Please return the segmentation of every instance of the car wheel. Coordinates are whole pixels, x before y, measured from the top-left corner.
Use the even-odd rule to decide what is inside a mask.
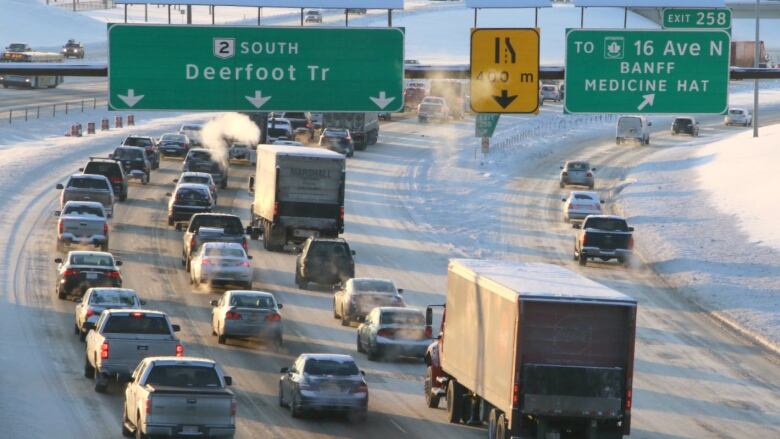
[[[293,399],[294,400],[289,403],[292,418],[298,418],[302,416],[302,410],[299,406],[296,400],[298,398],[294,397]]]
[[[344,326],[349,326],[350,324],[350,320],[342,308],[341,313],[341,325]]]
[[[287,407],[287,405],[284,400],[283,397],[283,392],[282,385],[280,382],[278,388],[279,388],[278,393],[278,403],[279,407]]]
[[[127,192],[123,192],[125,193],[120,194],[119,199],[121,201],[126,201],[126,200],[128,196]]]
[[[250,234],[250,238],[253,240],[258,240],[260,237],[260,229],[256,227],[252,227]]]
[[[456,424],[460,423],[461,419],[463,400],[463,388],[455,379],[451,379],[447,386],[447,402],[448,422]]]
[[[184,266],[185,264],[185,269],[187,272],[191,272],[191,258],[187,257]]]
[[[228,337],[224,334],[224,326],[222,330],[223,332],[223,333],[220,334],[220,333],[217,334],[218,340],[218,344],[222,344],[222,345],[226,344],[227,338]]]
[[[169,216],[167,221],[169,226],[173,226],[174,224],[174,220],[172,216]]]
[[[85,342],[87,333],[86,331],[82,331],[77,329],[78,331],[79,340],[82,342]]]
[[[378,347],[372,347],[370,340],[366,349],[367,359],[370,361],[376,361],[380,358],[380,353]]]
[[[356,337],[356,351],[359,353],[364,353],[364,350],[361,343],[359,333]]]
[[[432,408],[438,408],[440,400],[440,396],[432,394],[432,390],[433,374],[432,367],[428,366],[426,369],[426,374],[424,380],[424,386],[425,398],[427,407]]]
[[[99,371],[98,370],[93,368],[95,372],[94,373],[94,378],[95,382],[94,387],[95,392],[100,393],[104,393],[107,391],[108,383],[107,381],[103,382],[101,379],[101,375]]]
[[[56,291],[58,299],[63,300],[65,300],[67,296],[66,292],[63,291],[62,288],[56,288]]]
[[[581,266],[585,266],[587,263],[587,257],[583,252],[579,252],[578,259],[579,265]]]
[[[95,373],[95,370],[89,362],[87,357],[85,355],[84,372],[83,371],[85,379],[86,378],[93,378]]]

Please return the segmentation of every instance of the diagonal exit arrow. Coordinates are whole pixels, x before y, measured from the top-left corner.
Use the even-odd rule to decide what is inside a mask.
[[[655,93],[651,94],[643,95],[643,101],[637,106],[637,110],[642,111],[647,105],[652,106],[654,103]]]
[[[144,98],[144,95],[135,95],[134,89],[128,89],[127,95],[117,95],[128,107],[132,108],[136,104],[142,99]]]

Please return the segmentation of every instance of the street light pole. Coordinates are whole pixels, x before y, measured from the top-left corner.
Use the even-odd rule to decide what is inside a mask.
[[[754,79],[754,92],[753,115],[752,119],[753,129],[753,138],[759,137],[759,79]],[[760,0],[756,0],[756,12],[755,35],[755,50],[754,67],[758,68],[760,65],[760,37],[759,33],[760,23]]]

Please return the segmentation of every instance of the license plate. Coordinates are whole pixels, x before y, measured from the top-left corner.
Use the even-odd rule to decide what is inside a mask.
[[[319,232],[311,230],[303,230],[297,229],[292,233],[297,237],[318,237],[319,233]]]
[[[98,278],[98,274],[96,273],[86,273],[86,278],[89,280],[95,280]]]
[[[199,433],[199,430],[197,426],[183,426],[182,429],[182,433],[187,434],[194,434]]]

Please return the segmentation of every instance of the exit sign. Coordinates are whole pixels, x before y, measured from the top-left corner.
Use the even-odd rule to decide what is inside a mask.
[[[731,29],[731,9],[701,9],[667,8],[663,10],[663,28],[689,28],[712,29]]]

